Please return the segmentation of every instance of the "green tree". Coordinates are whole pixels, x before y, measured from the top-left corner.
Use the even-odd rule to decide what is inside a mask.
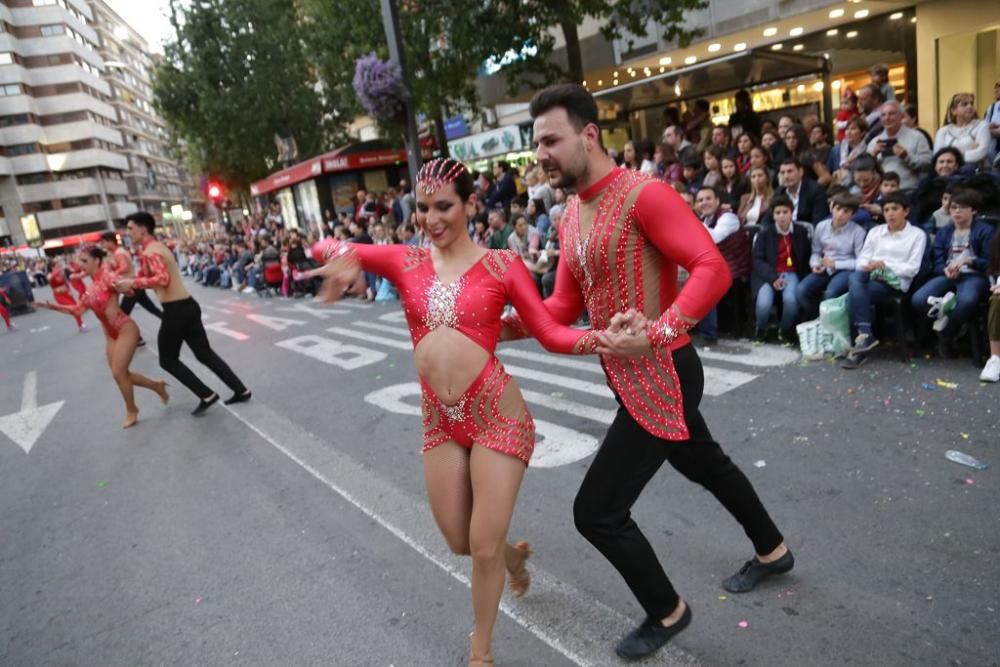
[[[244,189],[276,167],[274,135],[295,137],[301,158],[321,151],[327,125],[317,85],[317,70],[307,62],[304,43],[299,39],[299,18],[295,3],[266,0],[193,0],[183,3],[171,1],[172,22],[177,38],[165,46],[165,55],[152,74],[155,105],[186,148],[188,162],[197,170],[220,178],[230,187]]]

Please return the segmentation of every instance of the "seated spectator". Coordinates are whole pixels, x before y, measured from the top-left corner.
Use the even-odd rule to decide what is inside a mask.
[[[732,136],[728,128],[724,125],[715,125],[711,131],[711,146],[715,146],[722,150],[724,156],[735,158],[737,154],[736,149],[731,145]]]
[[[878,161],[884,172],[893,171],[900,175],[900,189],[908,195],[916,188],[922,175],[930,170],[930,163],[932,155],[931,149],[923,135],[916,130],[902,125],[902,116],[898,102],[890,101],[883,104],[879,113],[883,129],[869,144],[868,151]]]
[[[787,198],[792,202],[793,210],[793,220],[807,222],[815,224],[829,216],[829,212],[824,190],[813,180],[805,178],[803,168],[795,158],[790,157],[783,160],[779,169],[779,178],[781,185],[776,194]],[[771,211],[773,213],[773,205]]]
[[[497,250],[504,250],[508,249],[508,239],[514,230],[513,225],[508,223],[503,209],[492,209],[489,214],[488,221],[491,232],[490,241],[490,249]]]
[[[751,150],[758,146],[758,142],[754,135],[744,132],[737,137],[736,142],[737,153],[736,160],[737,165],[741,174],[747,175],[751,167],[750,156]]]
[[[842,366],[852,370],[865,363],[869,354],[879,343],[873,332],[872,306],[903,298],[920,269],[927,241],[926,232],[908,222],[909,204],[903,192],[895,192],[886,196],[882,206],[885,224],[874,227],[868,234],[861,252],[856,261],[856,270],[850,275],[848,305],[852,327],[857,331],[854,346]]]
[[[991,354],[980,376],[980,381],[996,383],[1000,381],[1000,233],[995,233],[991,246],[989,267],[990,295],[988,314],[988,333]]]
[[[733,304],[739,284],[750,274],[750,246],[749,237],[735,214],[723,208],[720,194],[717,189],[702,185],[696,196],[696,205],[697,213],[729,266],[733,284],[723,299],[728,312],[733,312],[732,320],[736,320]],[[698,323],[697,330],[712,344],[718,337],[718,314],[715,308]]]
[[[723,150],[717,146],[713,145],[706,148],[703,152],[703,168],[699,188],[704,187],[716,187],[722,179],[721,166],[721,161],[725,154]]]
[[[834,125],[836,132],[836,139],[838,143],[842,142],[846,136],[846,129],[849,122],[858,117],[857,96],[849,87],[845,87],[842,92],[842,98],[840,107],[835,117],[835,121]]]
[[[924,317],[936,316],[933,329],[938,332],[938,350],[943,359],[953,357],[954,338],[989,292],[988,270],[994,229],[991,225],[975,218],[982,204],[979,194],[972,189],[962,189],[951,196],[949,207],[952,223],[939,231],[935,236],[933,250],[934,276],[912,295],[912,304],[915,312]],[[932,310],[929,297],[942,297],[947,293],[953,294],[954,308],[944,305]]]
[[[755,167],[750,170],[749,179],[750,191],[743,195],[740,200],[737,216],[742,224],[754,226],[767,217],[770,199],[774,196],[769,173],[766,167]]]
[[[723,202],[732,208],[737,208],[743,195],[749,190],[749,185],[739,170],[735,157],[724,156],[721,161],[721,178],[718,184],[718,188],[722,196]]]
[[[977,118],[974,95],[970,93],[958,93],[951,98],[945,120],[946,124],[939,129],[935,137],[934,151],[947,147],[953,147],[961,151],[965,162],[973,166],[986,165],[991,146],[990,128],[986,121]]]
[[[855,217],[855,221],[862,225],[866,230],[876,225],[883,223],[882,205],[887,195],[896,192],[900,191],[900,177],[894,172],[890,171],[883,174],[880,180],[878,194],[875,199],[863,205],[859,212]]]
[[[924,129],[919,126],[917,118],[916,105],[909,102],[900,104],[903,118],[903,125],[916,130],[922,134],[927,141],[928,145],[933,146],[933,140],[929,134]]]
[[[850,275],[856,269],[856,260],[863,247],[866,235],[865,230],[852,220],[860,203],[859,197],[845,192],[832,197],[832,217],[819,223],[812,238],[812,253],[809,260],[811,273],[800,282],[796,291],[796,297],[803,319],[813,319],[819,315],[820,294],[825,301],[837,297],[847,292]]]
[[[807,227],[793,223],[794,204],[786,196],[776,195],[769,206],[775,224],[764,227],[757,235],[753,245],[753,265],[751,289],[755,297],[755,340],[764,340],[769,326],[770,314],[777,292],[781,293],[781,307],[780,338],[786,342],[794,341],[798,310],[796,291],[800,280],[809,273],[810,242]]]
[[[681,182],[685,187],[689,193],[694,194],[701,185],[701,175],[702,160],[696,155],[689,155],[682,158],[682,171]]]
[[[508,238],[508,248],[518,254],[521,259],[535,278],[540,294],[542,290],[540,281],[541,275],[536,272],[537,261],[541,251],[541,236],[535,228],[530,225],[527,216],[520,214],[513,218],[513,231]]]
[[[544,299],[553,293],[560,252],[559,235],[559,227],[563,213],[561,209],[553,212],[549,231],[544,248],[545,262],[539,262],[545,266],[545,270],[541,277],[542,293]]]
[[[932,159],[932,172],[923,178],[911,197],[912,213],[911,218],[920,222],[926,222],[935,208],[941,203],[943,193],[947,188],[949,184],[961,181],[975,172],[974,167],[965,164],[962,152],[956,148],[951,146],[942,148],[935,153]]]
[[[800,125],[794,125],[785,132],[784,139],[787,156],[794,157],[803,169],[805,178],[817,182],[820,186],[825,188],[831,181],[832,177],[825,163],[825,154],[822,158],[811,148],[808,135],[804,127]]]
[[[546,238],[550,225],[550,221],[544,201],[540,199],[529,199],[526,211],[531,223],[543,239]]]
[[[681,180],[682,174],[682,169],[679,157],[672,145],[665,141],[660,144],[656,155],[657,165],[657,177],[669,184],[672,184]]]

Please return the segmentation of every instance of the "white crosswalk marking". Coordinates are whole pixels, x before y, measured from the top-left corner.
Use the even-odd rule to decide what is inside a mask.
[[[339,335],[385,346],[397,349],[409,351],[413,349],[410,343],[375,335],[365,332],[361,332],[341,327],[330,327],[326,331]]]
[[[616,410],[599,408],[571,400],[522,388],[521,392],[524,398],[529,404],[542,406],[547,408],[577,416],[599,423],[607,425],[615,418]]]
[[[511,348],[498,348],[497,354],[504,357],[510,357],[515,358],[585,371],[602,375],[604,374],[603,368],[597,363],[564,356],[557,356],[553,354],[535,352]]]
[[[407,328],[370,322],[356,321],[351,325],[367,329],[399,335],[407,339],[411,338]]]
[[[589,382],[565,376],[517,366],[504,365],[509,374],[517,377],[553,385],[604,398],[613,398],[611,391],[606,385]]]
[[[757,375],[726,369],[709,366],[704,366],[704,393],[709,396],[719,396],[731,390],[748,383],[757,378]]]

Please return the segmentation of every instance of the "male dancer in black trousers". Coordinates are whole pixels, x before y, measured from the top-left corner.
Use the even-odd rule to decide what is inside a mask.
[[[219,396],[201,381],[180,359],[181,344],[187,343],[197,359],[215,373],[234,393],[225,403],[230,404],[248,401],[251,397],[251,393],[225,362],[211,348],[201,318],[201,308],[184,287],[173,253],[154,237],[155,221],[148,212],[137,212],[126,217],[128,233],[134,244],[142,250],[140,275],[135,278],[122,278],[115,283],[116,289],[123,293],[133,289],[154,288],[163,308],[161,324],[158,336],[158,348],[161,367],[175,377],[199,398],[200,402],[192,414],[198,417],[219,400]]]

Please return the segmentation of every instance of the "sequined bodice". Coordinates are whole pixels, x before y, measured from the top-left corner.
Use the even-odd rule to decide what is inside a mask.
[[[103,323],[107,323],[107,317],[106,313],[108,302],[113,299],[117,300],[117,293],[113,285],[118,276],[112,271],[105,267],[92,276],[92,281],[81,298],[81,303],[92,310]]]
[[[452,283],[443,283],[436,274],[429,250],[412,248],[407,253],[402,284],[397,286],[415,346],[430,332],[440,327],[448,327],[458,331],[491,353],[495,350],[500,332],[500,317],[509,298],[502,278],[510,261],[520,261],[512,251],[490,251]]]

